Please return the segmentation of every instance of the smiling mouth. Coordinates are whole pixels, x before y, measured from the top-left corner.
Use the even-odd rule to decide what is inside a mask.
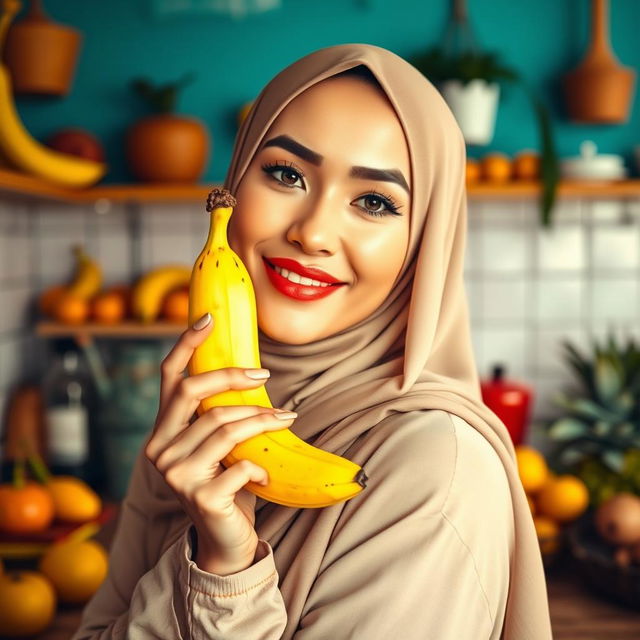
[[[322,288],[342,286],[347,283],[329,283],[323,282],[302,276],[294,272],[275,265],[270,262],[265,258],[262,258],[268,267],[284,278],[295,284],[306,286],[310,286]]]

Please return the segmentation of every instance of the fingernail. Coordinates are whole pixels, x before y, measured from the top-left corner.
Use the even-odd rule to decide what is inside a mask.
[[[281,410],[276,410],[274,414],[277,419],[284,420],[288,420],[297,417],[297,412]]]
[[[252,379],[265,379],[270,377],[270,371],[266,369],[248,369],[244,371],[246,376]]]
[[[209,324],[211,320],[211,315],[208,311],[192,325],[193,329],[197,330],[201,330]]]

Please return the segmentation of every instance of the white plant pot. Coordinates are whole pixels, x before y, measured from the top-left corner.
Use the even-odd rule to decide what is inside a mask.
[[[483,80],[475,79],[464,85],[459,80],[451,80],[441,84],[440,91],[453,113],[462,131],[466,143],[477,145],[486,145],[490,143],[493,137],[499,96],[499,84],[495,83],[490,84]]]

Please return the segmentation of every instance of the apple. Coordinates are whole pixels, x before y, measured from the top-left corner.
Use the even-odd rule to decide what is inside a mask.
[[[46,144],[51,148],[60,152],[103,163],[105,156],[104,150],[99,140],[91,133],[85,130],[77,128],[66,128],[58,131],[53,134],[47,139]]]

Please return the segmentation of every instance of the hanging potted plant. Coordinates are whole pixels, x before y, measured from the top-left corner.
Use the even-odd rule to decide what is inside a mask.
[[[138,180],[149,182],[178,182],[187,183],[197,181],[205,170],[209,155],[210,143],[208,130],[201,121],[194,117],[178,115],[175,110],[179,89],[193,79],[193,74],[188,74],[176,83],[155,87],[147,78],[139,78],[131,81],[131,87],[156,113],[139,120],[129,128],[126,138],[126,156],[130,170]]]
[[[487,145],[493,137],[501,83],[519,83],[528,94],[538,124],[540,140],[540,173],[543,185],[540,201],[540,218],[543,226],[549,227],[560,173],[552,135],[550,117],[546,106],[525,83],[517,71],[502,64],[496,53],[480,51],[476,43],[467,17],[466,0],[452,0],[452,13],[442,45],[432,47],[408,60],[439,89],[453,113],[467,143],[473,145]]]

